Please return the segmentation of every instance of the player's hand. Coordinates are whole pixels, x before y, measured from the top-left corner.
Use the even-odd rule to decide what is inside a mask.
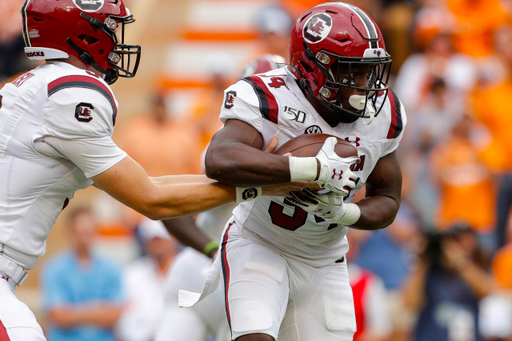
[[[308,188],[304,188],[301,192],[294,192],[290,193],[293,198],[289,199],[292,203],[313,214],[324,219],[325,220],[330,223],[350,225],[354,223],[353,217],[347,215],[347,205],[356,205],[354,204],[345,204],[343,201],[344,197],[339,193],[324,191],[316,192]]]
[[[316,182],[323,188],[325,188],[340,194],[344,197],[348,195],[350,190],[355,187],[358,176],[353,173],[349,168],[360,161],[359,157],[355,157],[342,158],[335,153],[334,148],[337,142],[336,137],[329,137],[326,140],[320,151],[316,156],[316,158],[320,164],[320,168]]]
[[[302,181],[300,182],[294,182],[275,185],[271,185],[262,187],[262,195],[269,196],[285,196],[290,197],[290,192],[295,191],[299,191],[306,187],[309,187],[315,190],[320,190],[321,188],[317,183],[313,182]]]

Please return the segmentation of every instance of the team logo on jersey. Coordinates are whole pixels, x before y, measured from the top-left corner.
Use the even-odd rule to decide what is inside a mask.
[[[327,37],[331,30],[332,26],[332,18],[328,14],[324,13],[320,13],[312,16],[305,24],[303,30],[303,36],[307,42],[312,43],[317,43],[323,40]]]
[[[227,109],[231,109],[234,105],[234,101],[237,95],[236,91],[228,91],[226,94],[224,105],[225,108]]]
[[[322,129],[318,126],[316,125],[314,125],[307,128],[306,127],[305,134],[309,134],[322,133]]]
[[[258,194],[258,192],[256,188],[247,188],[249,189],[245,189],[242,194],[242,199],[245,201],[256,198]]]
[[[361,141],[360,137],[345,137],[344,140],[355,145],[355,147],[359,147],[360,145],[360,141]]]
[[[91,121],[93,117],[91,114],[91,110],[95,108],[91,105],[92,104],[82,102],[77,105],[75,109],[75,117],[78,121],[87,123]]]
[[[99,10],[103,7],[105,0],[73,0],[73,3],[80,9],[85,12],[95,12]]]

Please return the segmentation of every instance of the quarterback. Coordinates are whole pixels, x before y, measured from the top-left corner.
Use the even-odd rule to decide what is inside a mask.
[[[347,273],[346,253],[348,249],[346,234],[349,228],[372,230],[386,228],[394,219],[400,206],[402,177],[396,153],[406,122],[404,107],[387,84],[391,63],[381,32],[373,20],[358,7],[339,1],[319,5],[307,11],[298,18],[291,30],[290,65],[240,80],[225,90],[225,100],[219,116],[225,125],[213,137],[205,158],[206,175],[226,184],[249,187],[279,183],[289,176],[287,171],[279,167],[279,156],[261,152],[262,147],[277,135],[281,144],[299,135],[311,133],[325,133],[340,137],[353,144],[358,150],[359,162],[346,158],[344,168],[337,169],[348,175],[347,186],[341,191],[314,191],[305,189],[303,195],[288,198],[267,196],[236,206],[224,232],[219,252],[224,284],[226,311],[233,341],[317,341],[352,340],[356,327],[352,295]],[[292,181],[303,180],[314,170],[314,158],[309,168],[307,157],[294,161],[301,165],[301,172],[291,174]],[[355,203],[351,202],[355,192],[365,184],[365,198]],[[182,305],[191,305],[193,296],[183,295]]]
[[[27,275],[25,270],[32,269],[46,248],[46,239],[57,217],[73,196],[75,191],[94,185],[128,206],[153,219],[161,219],[192,214],[235,201],[251,200],[261,195],[285,195],[292,189],[300,189],[304,184],[289,184],[292,173],[300,172],[300,158],[292,162],[288,156],[280,157],[280,166],[288,169],[288,177],[283,177],[277,186],[243,188],[219,183],[204,176],[185,175],[150,178],[141,166],[113,143],[112,136],[118,112],[118,103],[109,85],[121,77],[132,78],[137,72],[141,51],[140,46],[124,44],[124,27],[135,20],[121,0],[26,0],[21,10],[26,51],[28,58],[47,61],[4,86],[0,91],[0,172],[2,179],[0,186],[0,340],[46,340],[32,312],[14,294],[15,286],[21,284]],[[345,179],[332,179],[327,175],[344,166],[342,160],[334,154],[333,146],[326,143],[315,159],[319,168],[305,181],[313,181],[334,191],[343,189]]]

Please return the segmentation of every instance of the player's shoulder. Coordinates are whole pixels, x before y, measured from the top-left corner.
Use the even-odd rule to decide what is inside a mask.
[[[115,96],[109,85],[101,78],[94,73],[90,71],[78,68],[64,62],[52,63],[52,68],[46,79],[48,95],[49,97],[63,90],[70,89],[72,94],[79,94],[85,90],[92,90],[103,96],[110,101],[115,102]]]
[[[372,122],[371,126],[376,125],[379,127],[378,132],[379,136],[384,139],[394,139],[401,138],[403,134],[407,122],[407,118],[404,106],[394,91],[390,87],[389,90],[380,94],[377,99],[376,104],[377,109],[382,106],[382,108],[375,119],[376,122]]]

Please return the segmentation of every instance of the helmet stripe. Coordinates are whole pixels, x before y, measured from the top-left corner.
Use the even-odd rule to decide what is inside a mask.
[[[25,0],[21,10],[22,20],[22,31],[26,47],[31,47],[30,38],[29,40],[28,30],[27,15],[26,10],[30,1],[31,0]]]
[[[350,4],[345,3],[341,3],[345,6],[351,9],[360,18],[364,25],[368,34],[369,38],[373,40],[378,42],[378,36],[376,28],[374,24],[367,14],[359,8]],[[370,49],[371,47],[371,41],[370,44]]]

